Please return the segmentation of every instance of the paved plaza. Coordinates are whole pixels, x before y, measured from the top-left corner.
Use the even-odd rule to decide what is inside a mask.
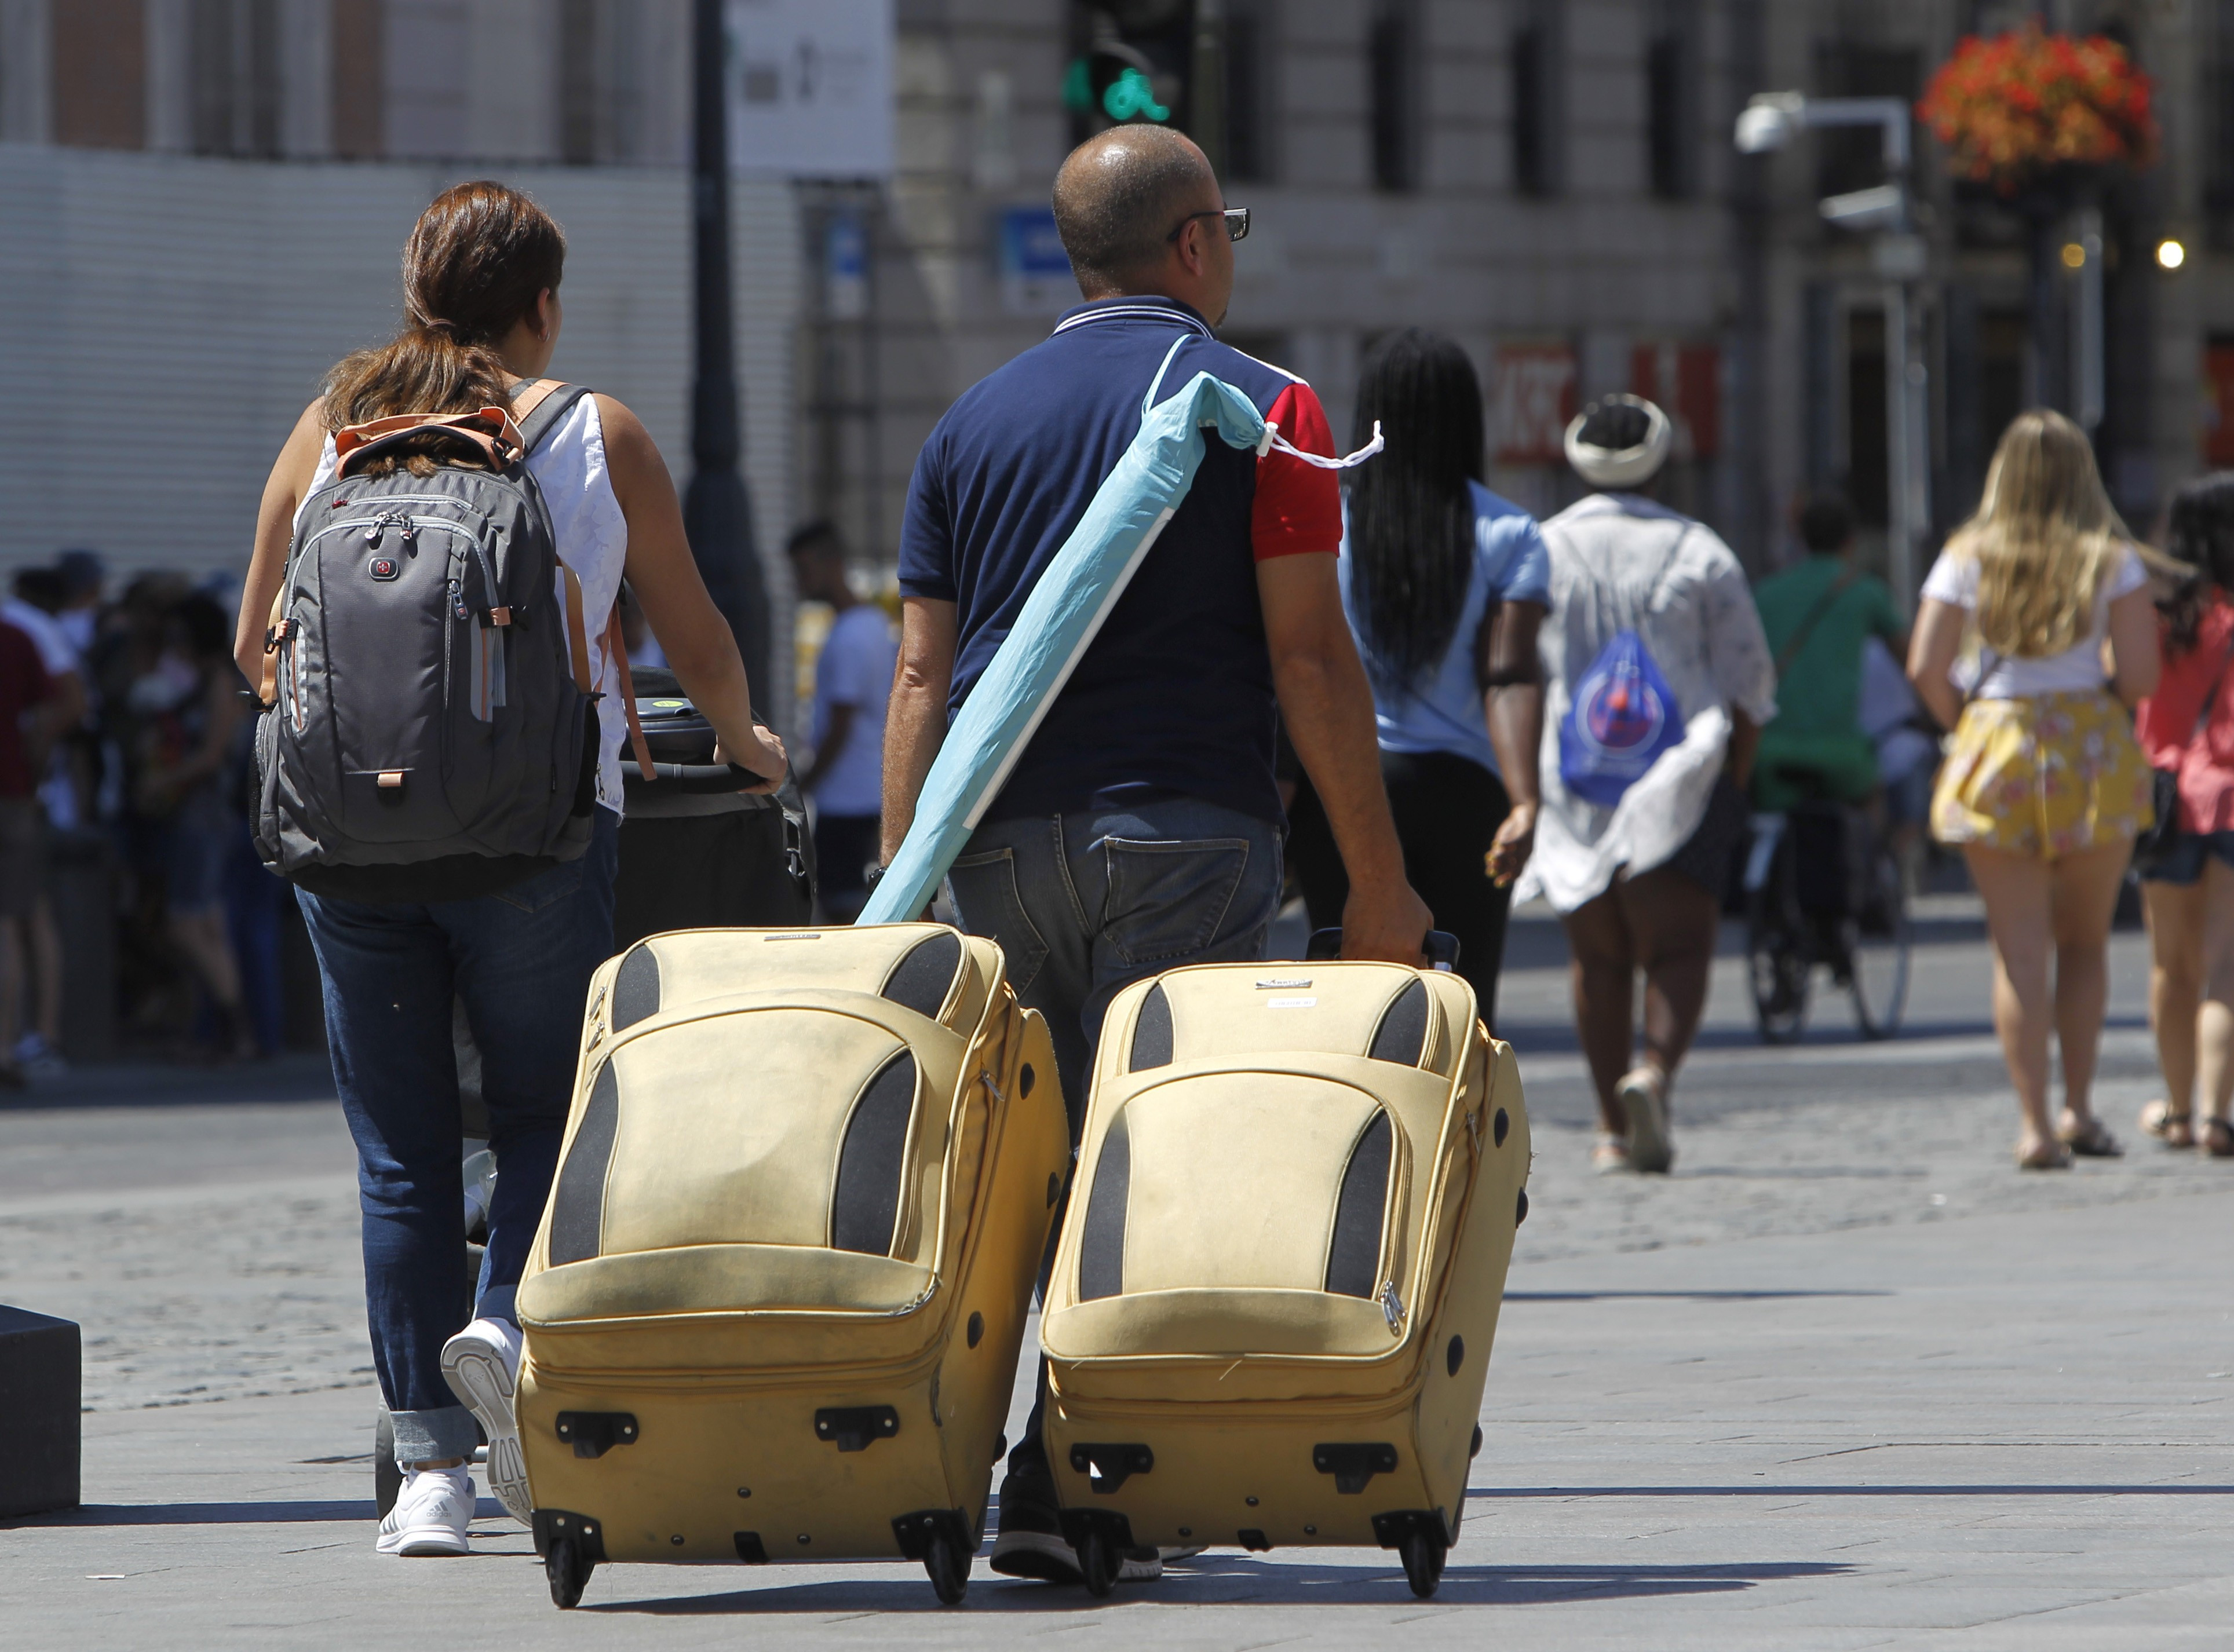
[[[941,1610],[913,1565],[600,1569],[578,1612],[555,1612],[525,1532],[484,1500],[472,1558],[450,1564],[384,1560],[371,1551],[370,1388],[347,1141],[317,1061],[219,1074],[85,1074],[0,1109],[0,1301],[78,1319],[86,1329],[85,1509],[0,1530],[0,1641],[22,1647],[362,1647],[467,1635],[518,1646],[986,1645],[1061,1634],[1064,1645],[2040,1649],[2234,1647],[2234,1170],[2133,1140],[2127,1159],[2034,1178],[2009,1167],[2015,1121],[1986,1016],[1986,957],[1973,913],[1952,902],[1926,928],[1907,1037],[1857,1044],[1843,1000],[1827,996],[1799,1049],[1765,1051],[1750,1036],[1734,959],[1720,965],[1707,1032],[1676,1094],[1678,1166],[1668,1179],[1591,1176],[1589,1105],[1551,924],[1517,924],[1501,1028],[1520,1049],[1537,1140],[1531,1199],[1491,1373],[1466,1523],[1436,1599],[1413,1600],[1390,1554],[1361,1551],[1212,1552],[1107,1603],[978,1571],[964,1607]],[[2102,1111],[2122,1135],[2152,1086],[2139,936],[2116,937]]]

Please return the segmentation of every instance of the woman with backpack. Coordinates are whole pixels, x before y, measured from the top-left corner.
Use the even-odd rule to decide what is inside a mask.
[[[2234,665],[2234,472],[2219,472],[2192,480],[2177,493],[2169,506],[2167,552],[2193,571],[2159,607],[2163,665],[2156,691],[2139,708],[2136,733],[2156,775],[2156,804],[2164,812],[2136,853],[2151,943],[2150,1010],[2166,1094],[2142,1108],[2139,1128],[2172,1148],[2201,1147],[2212,1158],[2234,1158],[2234,695],[2226,692]],[[2198,1124],[2194,1113],[2198,1096],[2207,1109]]]
[[[1516,894],[1542,893],[1559,914],[1569,942],[1578,1028],[1597,1092],[1601,1126],[1593,1163],[1600,1172],[1666,1172],[1674,1162],[1666,1110],[1670,1083],[1702,1017],[1723,891],[1747,819],[1742,793],[1760,728],[1775,715],[1775,669],[1747,582],[1735,556],[1713,532],[1649,495],[1673,445],[1670,423],[1659,408],[1635,395],[1613,395],[1590,405],[1568,427],[1569,462],[1596,491],[1543,526],[1551,560],[1552,619],[1542,634],[1547,712],[1539,763],[1543,798],[1533,858]],[[1635,1059],[1635,978],[1645,976],[1644,1050]]]
[[[1365,365],[1354,418],[1362,447],[1378,424],[1388,445],[1379,460],[1355,472],[1346,497],[1346,542],[1338,561],[1345,605],[1375,695],[1382,767],[1410,883],[1460,947],[1457,970],[1473,986],[1483,1020],[1493,1028],[1512,883],[1529,859],[1538,808],[1537,756],[1543,713],[1536,637],[1549,600],[1548,560],[1535,519],[1481,485],[1485,448],[1481,391],[1471,361],[1454,340],[1410,328],[1379,344]],[[1316,926],[1339,925],[1349,880],[1316,797],[1300,798],[1290,848]]]
[[[696,571],[668,471],[640,421],[611,396],[582,394],[532,435],[475,415],[510,408],[526,427],[552,389],[542,380],[559,338],[565,237],[527,196],[479,181],[446,191],[421,216],[403,251],[404,328],[393,341],[339,362],[282,448],[265,493],[237,630],[235,658],[252,682],[265,679],[275,652],[291,687],[289,715],[319,658],[297,649],[302,611],[278,606],[304,506],[339,512],[351,489],[326,486],[336,474],[376,486],[401,467],[435,491],[479,469],[531,476],[559,561],[572,578],[587,650],[574,667],[600,695],[589,715],[582,774],[549,773],[559,810],[579,793],[588,846],[537,871],[491,861],[474,891],[469,855],[454,898],[384,900],[297,891],[320,967],[335,1082],[359,1152],[368,1309],[375,1359],[405,1483],[377,1538],[383,1554],[465,1553],[476,1420],[488,1438],[491,1490],[523,1522],[531,1512],[512,1406],[521,1341],[511,1301],[550,1189],[569,1106],[588,980],[610,951],[625,716],[621,663],[607,650],[607,624],[624,574],[687,692],[714,724],[729,759],[772,780],[786,768],[781,744],[755,726],[740,653]],[[506,658],[515,710],[527,685],[516,663],[575,633],[556,584],[516,613],[485,588],[468,556],[447,590],[473,651],[474,715],[505,705]],[[453,997],[462,1002],[480,1058],[498,1175],[484,1270],[476,1292],[465,1278],[460,1119],[452,1036]],[[449,545],[436,519],[382,516],[357,546],[345,539],[317,565],[329,614],[349,580],[389,581],[441,565]],[[313,681],[336,708],[336,745],[359,722],[394,715],[380,700],[434,692],[442,711],[451,683],[417,681],[405,662],[383,682]],[[357,459],[376,420],[464,415],[468,440],[415,429]],[[433,775],[363,774],[407,806]]]
[[[2107,999],[2107,939],[2135,836],[2152,820],[2151,772],[2133,733],[2131,708],[2156,689],[2159,666],[2156,624],[2144,562],[2105,492],[2088,438],[2061,414],[2035,409],[2017,416],[1997,445],[1977,511],[1950,539],[1925,580],[1910,650],[1909,676],[1929,709],[1953,734],[1934,793],[1931,827],[1938,840],[1960,846],[1983,903],[1995,954],[1994,1017],[2022,1113],[2015,1160],[2022,1171],[2067,1168],[2074,1155],[2115,1157],[2122,1149],[2091,1111],[2090,1093]],[[2066,1101],[2060,1119],[2050,1116],[2048,1041],[2052,1028],[2061,1046]],[[1973,635],[1976,657],[1963,661],[1967,689],[1953,675]]]

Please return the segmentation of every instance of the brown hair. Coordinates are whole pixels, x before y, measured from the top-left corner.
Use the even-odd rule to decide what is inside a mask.
[[[406,326],[390,343],[345,356],[327,375],[322,418],[329,431],[397,415],[472,412],[508,403],[513,375],[494,348],[519,321],[533,317],[540,295],[560,285],[566,243],[559,225],[529,197],[497,182],[483,180],[458,185],[438,196],[421,215],[403,248],[402,261]],[[415,451],[401,460],[417,474],[432,473],[433,460]],[[365,467],[367,474],[382,473],[399,461],[378,459]]]

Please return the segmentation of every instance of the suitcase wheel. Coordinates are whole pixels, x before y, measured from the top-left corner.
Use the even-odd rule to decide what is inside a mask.
[[[578,1604],[595,1565],[582,1553],[576,1538],[563,1537],[552,1540],[545,1558],[546,1575],[554,1604],[561,1610],[571,1610]]]
[[[1416,1528],[1403,1539],[1398,1551],[1408,1583],[1414,1596],[1424,1600],[1432,1597],[1437,1591],[1447,1557],[1447,1546],[1426,1529]]]
[[[1091,1528],[1081,1536],[1075,1549],[1084,1583],[1089,1594],[1096,1598],[1106,1598],[1113,1592],[1121,1562],[1107,1535],[1098,1528]]]
[[[957,1605],[963,1600],[968,1586],[971,1556],[959,1552],[950,1535],[942,1531],[930,1538],[924,1557],[924,1569],[939,1601],[945,1605]]]

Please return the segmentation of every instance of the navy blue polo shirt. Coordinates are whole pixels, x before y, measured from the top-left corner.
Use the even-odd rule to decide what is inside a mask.
[[[996,819],[1122,807],[1180,796],[1199,798],[1277,823],[1282,813],[1274,776],[1274,696],[1254,564],[1274,555],[1336,552],[1342,532],[1336,477],[1275,450],[1260,458],[1209,435],[1194,482],[1046,715],[986,816]],[[1301,380],[1220,343],[1193,310],[1169,298],[1127,297],[1084,304],[1065,313],[1049,338],[973,386],[955,402],[924,446],[913,474],[898,555],[902,593],[957,604],[957,648],[948,716],[959,709],[1009,631],[1027,597],[1140,428],[1142,402],[1174,341],[1184,340],[1157,391],[1160,400],[1205,369],[1243,391],[1297,447],[1329,454],[1331,437],[1316,395]]]

